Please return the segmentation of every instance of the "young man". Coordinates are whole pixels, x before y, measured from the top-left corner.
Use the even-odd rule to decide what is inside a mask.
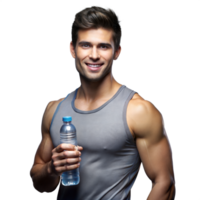
[[[75,186],[60,186],[58,197],[59,200],[69,199],[72,200],[96,200],[101,199],[126,200],[130,200],[130,191],[138,173],[141,162],[143,163],[146,174],[152,181],[152,189],[147,200],[174,200],[175,192],[174,175],[173,171],[171,149],[165,131],[161,114],[154,106],[153,104],[143,99],[140,95],[117,82],[113,77],[111,72],[113,60],[116,60],[120,54],[121,49],[120,44],[121,31],[117,16],[113,11],[97,7],[92,7],[79,12],[76,16],[72,28],[72,41],[70,45],[71,54],[75,60],[76,69],[80,75],[81,85],[78,89],[71,93],[66,97],[48,104],[43,117],[42,126],[42,140],[36,153],[35,160],[31,172],[31,176],[33,180],[34,186],[40,192],[51,192],[56,188],[60,181],[60,174],[65,171],[75,169],[79,167],[80,173],[80,183]],[[60,138],[59,131],[62,124],[62,116],[70,115],[77,130],[78,150],[74,145],[66,144],[59,144]]]

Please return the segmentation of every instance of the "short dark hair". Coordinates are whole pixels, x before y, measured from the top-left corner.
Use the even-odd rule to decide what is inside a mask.
[[[95,29],[99,28],[103,28],[113,30],[113,37],[115,48],[116,51],[119,48],[121,36],[121,27],[120,27],[117,15],[110,9],[107,10],[103,8],[92,6],[94,7],[84,9],[76,14],[75,19],[72,26],[72,41],[74,48],[76,45],[76,44],[78,36],[78,31],[81,30],[86,30],[91,28],[95,28]]]

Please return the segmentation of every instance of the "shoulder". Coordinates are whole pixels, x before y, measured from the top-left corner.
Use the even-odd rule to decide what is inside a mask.
[[[151,102],[144,99],[138,94],[136,93],[129,102],[128,104],[127,111],[129,117],[133,119],[133,118],[138,117],[136,118],[141,117],[143,118],[148,114],[154,111],[155,111],[156,108],[155,107]]]
[[[45,112],[50,113],[54,112],[52,113],[54,113],[59,103],[65,99],[63,98],[61,98],[61,99],[53,101],[50,101],[47,105]]]
[[[63,100],[64,100],[65,97],[61,97],[61,98],[54,100],[50,101],[47,106],[46,111],[47,109],[47,114],[46,114],[48,122],[48,126],[50,129],[50,125],[54,114],[59,103]]]
[[[45,113],[43,114],[50,115],[54,114],[54,113],[59,103],[65,99],[63,98],[61,98],[61,99],[53,101],[50,101],[47,105],[46,110],[45,108]]]
[[[161,129],[162,127],[162,116],[160,112],[158,110],[151,102],[144,99],[139,95],[137,94],[135,94],[131,100],[129,102],[127,109],[127,122],[130,130],[134,138],[139,137],[146,137],[148,133],[149,136],[151,132],[158,132],[153,129]]]
[[[56,105],[58,105],[61,101],[65,99],[65,95],[64,97],[61,97],[58,99],[51,101],[51,104],[55,106]]]

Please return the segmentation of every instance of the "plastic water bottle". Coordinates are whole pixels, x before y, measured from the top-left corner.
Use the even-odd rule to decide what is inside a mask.
[[[72,118],[71,116],[66,116],[64,117],[63,118],[63,124],[60,130],[60,141],[61,143],[72,144],[76,146],[77,146],[76,131],[75,125],[71,124]],[[63,172],[61,175],[61,179],[62,185],[66,186],[75,185],[79,184],[80,180],[79,172],[79,168],[72,170]]]

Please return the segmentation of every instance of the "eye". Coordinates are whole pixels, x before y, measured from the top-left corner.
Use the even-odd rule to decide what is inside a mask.
[[[102,47],[106,47],[104,48],[103,49],[107,48],[108,47],[104,45],[100,46]]]
[[[82,44],[82,47],[89,47],[89,45],[87,44]],[[102,49],[107,49],[108,47],[104,45],[99,46],[104,48]]]
[[[83,44],[82,47],[89,46],[88,44]]]

